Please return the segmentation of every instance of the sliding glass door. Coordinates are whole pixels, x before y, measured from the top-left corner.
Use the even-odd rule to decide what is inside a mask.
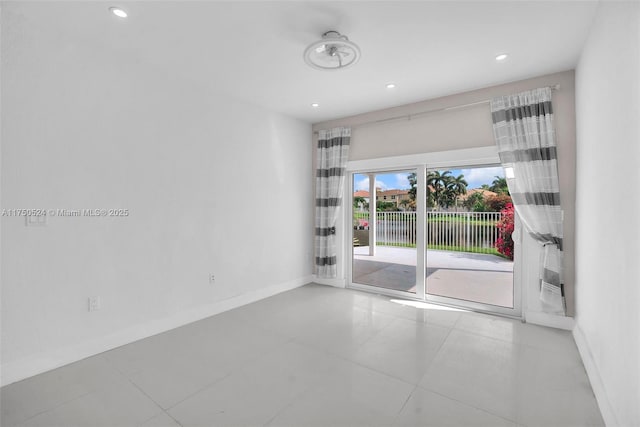
[[[387,171],[364,171],[351,174],[351,201],[350,212],[352,231],[350,238],[351,255],[350,286],[376,289],[394,295],[400,294],[416,299],[512,315],[519,315],[519,293],[514,280],[514,261],[517,251],[513,234],[516,220],[502,167],[494,165],[476,167],[422,168]]]
[[[425,249],[426,255],[426,298],[435,301],[502,312],[514,309],[513,255],[514,251],[513,235],[514,213],[502,166],[484,166],[471,168],[428,169],[426,174],[427,200],[427,210],[426,214],[427,234]]]
[[[418,253],[416,244],[417,230],[415,203],[416,173],[410,169],[401,171],[356,173],[352,175],[352,258],[351,279],[354,284],[367,285],[416,295],[416,270]]]

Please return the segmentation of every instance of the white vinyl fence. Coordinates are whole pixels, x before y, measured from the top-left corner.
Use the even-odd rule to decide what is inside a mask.
[[[427,246],[433,249],[443,249],[470,252],[493,252],[499,233],[496,225],[503,215],[499,212],[440,212],[434,211],[427,213]],[[416,247],[416,212],[377,212],[377,231],[376,236],[378,245]],[[368,228],[369,218],[369,212],[354,212],[354,226],[361,228]]]

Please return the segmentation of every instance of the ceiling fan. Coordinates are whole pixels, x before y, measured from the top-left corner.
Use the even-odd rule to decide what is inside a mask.
[[[322,39],[311,44],[304,50],[304,59],[307,64],[312,67],[321,70],[336,70],[346,68],[355,64],[360,58],[360,48],[354,43],[349,41],[348,37],[340,34],[339,32],[331,30],[326,32],[322,35]]]

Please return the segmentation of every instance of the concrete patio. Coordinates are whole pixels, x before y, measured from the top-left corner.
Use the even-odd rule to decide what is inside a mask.
[[[433,250],[427,250],[426,287],[429,294],[506,307],[513,308],[513,262],[495,255]],[[405,248],[381,246],[376,247],[376,256],[369,256],[369,246],[353,247],[353,282],[356,283],[415,293],[417,249],[413,248]]]

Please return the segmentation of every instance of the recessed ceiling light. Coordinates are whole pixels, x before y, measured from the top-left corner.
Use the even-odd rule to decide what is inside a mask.
[[[386,88],[388,89],[392,89],[396,87],[397,86],[393,83],[388,83],[387,85],[386,83]]]
[[[502,54],[500,54],[495,57],[496,61],[502,61],[508,58],[508,54],[504,53]]]
[[[129,15],[124,10],[118,7],[110,7],[109,9],[112,13],[118,17],[123,18],[125,18]]]
[[[317,103],[312,103],[311,106],[315,108],[319,107],[319,104]]]

